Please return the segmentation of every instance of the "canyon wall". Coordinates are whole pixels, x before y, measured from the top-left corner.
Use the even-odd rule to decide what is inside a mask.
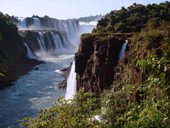
[[[85,91],[89,91],[99,93],[103,91],[104,89],[109,88],[111,84],[112,85],[114,78],[114,69],[117,65],[119,60],[119,55],[123,45],[126,41],[127,35],[119,34],[111,34],[107,33],[103,34],[97,34],[94,33],[90,34],[86,34],[82,35],[81,40],[81,42],[78,51],[75,56],[75,62],[76,68],[75,70],[77,74],[77,81],[78,89],[83,88]]]

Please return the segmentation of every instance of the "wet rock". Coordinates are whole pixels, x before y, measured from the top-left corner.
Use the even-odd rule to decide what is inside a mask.
[[[40,69],[38,67],[34,67],[33,70],[38,71]]]
[[[71,69],[71,63],[69,66],[60,70],[62,73],[65,79],[66,80],[64,80],[58,84],[59,89],[65,89],[67,85],[67,79]]]
[[[66,80],[64,80],[58,84],[58,88],[61,89],[65,89],[67,85],[66,82]]]

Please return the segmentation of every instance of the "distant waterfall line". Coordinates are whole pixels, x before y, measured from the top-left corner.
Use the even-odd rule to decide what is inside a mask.
[[[72,35],[73,30],[74,32],[79,31],[79,25],[78,21],[72,19],[66,20],[59,20],[52,18],[44,19],[46,18],[31,17],[33,18],[17,18],[17,22],[14,23],[18,26],[19,31],[20,30],[54,30],[61,31],[65,30],[70,35]]]
[[[38,50],[38,52],[55,53],[60,53],[60,50],[62,53],[62,49],[73,48],[77,45],[74,44],[78,42],[75,41],[75,37],[77,41],[79,37],[80,36],[76,36],[79,35],[79,22],[75,20],[72,19],[68,20],[59,20],[52,18],[45,18],[33,17],[29,18],[17,18],[15,22],[19,30],[19,31],[27,33],[27,31],[33,32],[32,33],[34,37],[30,37],[23,41],[27,43],[27,49],[29,48],[32,52],[34,55]],[[35,38],[31,42],[29,39]]]

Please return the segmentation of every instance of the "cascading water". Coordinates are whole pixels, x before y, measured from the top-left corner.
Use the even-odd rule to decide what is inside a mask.
[[[62,47],[62,42],[58,34],[53,34],[55,33],[51,32],[53,39],[55,43],[56,49],[62,49],[63,45]]]
[[[34,29],[37,30],[41,30],[41,24],[39,18],[33,18],[34,25]]]
[[[51,26],[47,27],[47,24],[43,29],[43,24],[34,18],[31,19],[36,22],[26,22],[26,25],[18,24],[19,31],[23,31],[19,28],[24,28],[23,34],[28,32],[25,30],[32,30],[33,35],[35,35],[35,38],[32,43],[29,36],[28,40],[24,44],[27,50],[27,54],[29,58],[33,59],[37,58],[45,62],[37,66],[31,71],[27,74],[20,77],[17,81],[13,83],[13,86],[6,89],[0,91],[0,128],[5,128],[12,124],[16,127],[19,128],[17,120],[26,117],[32,116],[36,116],[39,109],[49,108],[48,107],[54,104],[56,98],[60,97],[65,95],[67,99],[73,98],[76,92],[76,82],[75,63],[73,61],[75,49],[75,47],[72,47],[70,42],[74,39],[74,41],[72,42],[79,43],[79,39],[78,35],[82,34],[82,27],[81,29],[81,33],[77,23],[73,20],[69,21],[69,26],[68,22],[64,21],[54,20],[56,27],[52,28]],[[69,77],[67,81],[68,85],[66,90],[62,90],[58,89],[58,83],[65,79],[58,71],[59,70],[68,66],[72,62],[73,62],[71,70]],[[51,51],[47,50],[49,42],[50,43],[49,47],[55,51],[59,50],[59,54],[50,55]],[[72,33],[72,37],[68,38],[68,33]],[[37,54],[37,51],[44,51],[43,53]],[[65,24],[66,27],[60,27]],[[91,32],[86,30],[83,32]],[[47,36],[48,36],[50,41],[48,41]],[[34,25],[36,27],[33,31]],[[55,45],[56,47],[52,46]]]
[[[77,88],[76,84],[76,80],[75,65],[75,60],[72,64],[70,73],[67,79],[67,87],[66,92],[65,99],[70,99],[74,98],[74,97],[76,93],[76,86]]]
[[[19,18],[18,21],[18,25],[20,30],[23,30],[27,28],[27,26],[26,19],[24,18]]]
[[[48,48],[49,51],[53,49],[52,42],[51,41],[51,37],[50,39],[49,34],[45,35],[47,36]]]
[[[33,31],[38,33],[39,37],[36,38],[37,41],[35,42],[34,40],[34,43],[37,43],[37,45],[33,45],[33,42],[30,46],[29,44],[29,47],[35,55],[37,52],[41,53],[47,52],[51,54],[57,54],[61,52],[63,51],[61,50],[67,51],[65,50],[69,48],[72,49],[76,47],[77,47],[78,40],[80,35],[79,26],[78,22],[75,20],[59,20],[51,18],[47,19],[49,20],[41,18],[41,21],[39,17],[34,17],[32,18],[22,18],[18,18],[18,23],[17,25],[20,31],[24,30],[26,32],[27,32],[26,30]],[[28,42],[28,40],[25,40],[25,42]],[[43,22],[46,21],[46,23]],[[42,57],[44,55],[43,53]]]
[[[31,50],[28,45],[24,42],[24,46],[26,47],[27,51],[27,57],[31,59],[35,59],[36,57]]]
[[[40,51],[44,51],[43,43],[42,43],[41,39],[40,39],[37,37],[38,44],[40,49]]]
[[[44,51],[46,48],[45,49],[46,45],[45,47],[45,41],[44,34],[42,32],[38,32],[39,34],[40,40],[42,44]]]
[[[119,61],[124,57],[124,53],[125,53],[128,42],[126,39],[125,43],[123,43],[122,47],[119,53]]]

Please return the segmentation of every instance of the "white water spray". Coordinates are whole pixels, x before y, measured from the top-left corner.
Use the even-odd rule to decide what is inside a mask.
[[[76,79],[75,66],[75,60],[72,64],[70,73],[67,80],[67,87],[66,92],[65,99],[73,99],[76,93],[76,87],[77,87],[76,83]]]
[[[127,39],[124,44],[123,43],[122,48],[119,54],[119,61],[123,58],[125,53],[128,42]]]

